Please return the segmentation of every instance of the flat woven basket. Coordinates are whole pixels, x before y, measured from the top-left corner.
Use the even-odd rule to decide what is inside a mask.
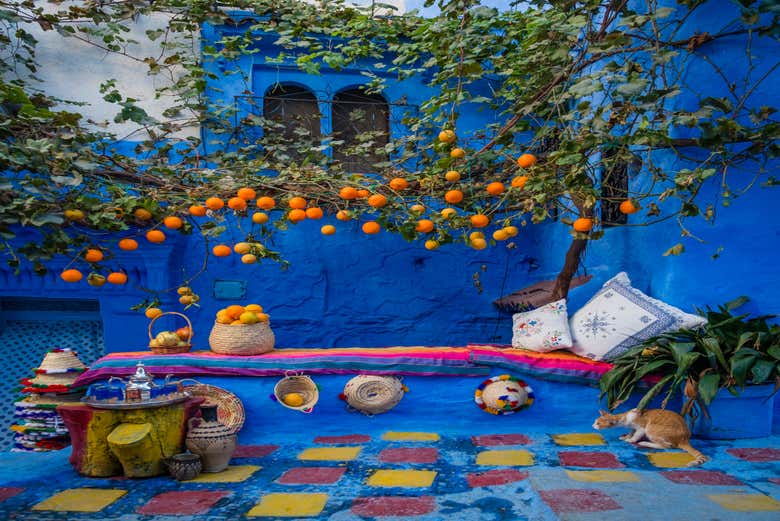
[[[275,343],[275,337],[268,323],[249,324],[237,326],[215,323],[209,336],[209,343],[212,351],[220,354],[237,355],[256,355],[272,351]]]
[[[215,403],[217,406],[217,413],[219,421],[236,433],[243,427],[246,416],[243,404],[239,398],[233,393],[217,386],[206,384],[201,384],[195,380],[183,380],[195,382],[195,385],[187,385],[183,387],[184,391],[195,397],[202,397],[206,399],[206,403]]]
[[[388,411],[399,403],[407,390],[399,378],[390,376],[359,375],[349,380],[345,387],[342,396],[349,406],[367,415],[377,415]]]
[[[149,346],[151,351],[156,354],[176,354],[189,352],[192,346],[193,329],[192,324],[188,317],[182,313],[174,312],[164,312],[151,320],[148,327],[148,333],[150,342],[154,337],[152,331],[153,326],[157,319],[164,316],[169,315],[179,316],[185,319],[189,330],[189,335],[184,346],[157,346],[155,347]]]
[[[285,407],[290,409],[308,413],[312,411],[319,398],[319,391],[315,383],[310,377],[303,375],[289,375],[278,381],[274,388],[274,396],[275,400]],[[291,393],[298,393],[303,399],[303,403],[299,406],[292,406],[285,403],[284,397]]]

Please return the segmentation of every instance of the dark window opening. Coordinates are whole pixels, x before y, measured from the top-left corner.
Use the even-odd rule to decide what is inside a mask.
[[[352,89],[337,93],[333,100],[333,159],[342,163],[345,170],[351,172],[371,172],[377,169],[374,165],[389,160],[385,148],[389,140],[389,107],[384,97],[378,94],[368,94],[359,89]]]
[[[627,224],[628,216],[620,211],[620,205],[628,196],[629,161],[617,157],[618,152],[614,147],[604,151],[604,166],[601,183],[601,221],[604,228],[620,225]]]
[[[321,138],[319,106],[315,95],[306,88],[289,85],[278,85],[266,93],[263,100],[263,137],[262,142],[266,152],[274,156],[278,160],[288,160],[301,161],[306,158],[320,153]]]

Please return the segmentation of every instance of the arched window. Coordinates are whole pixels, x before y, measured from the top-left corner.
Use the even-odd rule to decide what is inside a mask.
[[[338,92],[333,98],[333,132],[335,142],[333,146],[333,159],[341,162],[346,170],[352,172],[371,172],[376,170],[375,164],[388,160],[388,155],[384,148],[389,139],[389,107],[384,97],[378,94],[368,94],[360,89],[351,89]]]
[[[320,114],[316,96],[308,89],[293,85],[277,85],[267,91],[263,100],[263,144],[266,152],[271,154],[278,160],[294,160],[299,161],[318,152],[312,149],[320,146],[321,135],[320,128]]]

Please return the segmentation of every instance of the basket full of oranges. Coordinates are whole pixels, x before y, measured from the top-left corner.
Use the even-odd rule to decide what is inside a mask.
[[[273,350],[275,339],[274,335],[270,327],[269,316],[263,312],[263,308],[255,303],[244,306],[238,305],[232,305],[218,311],[216,315],[216,320],[209,336],[209,343],[212,351],[220,354],[237,355],[255,355],[265,353]]]

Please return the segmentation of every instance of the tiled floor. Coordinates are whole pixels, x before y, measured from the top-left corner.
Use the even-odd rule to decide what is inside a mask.
[[[469,437],[442,436],[432,432],[387,432],[372,436],[347,433],[342,436],[312,437],[311,443],[241,446],[227,471],[179,483],[166,476],[144,480],[84,478],[76,475],[67,462],[68,450],[56,455],[0,453],[0,519],[39,520],[115,520],[322,519],[345,520],[408,518],[431,520],[597,520],[602,521],[700,519],[729,521],[780,519],[780,454],[778,437],[732,442],[695,441],[698,448],[713,459],[701,467],[687,469],[688,455],[678,451],[655,451],[628,445],[615,437],[593,433],[499,433]]]

